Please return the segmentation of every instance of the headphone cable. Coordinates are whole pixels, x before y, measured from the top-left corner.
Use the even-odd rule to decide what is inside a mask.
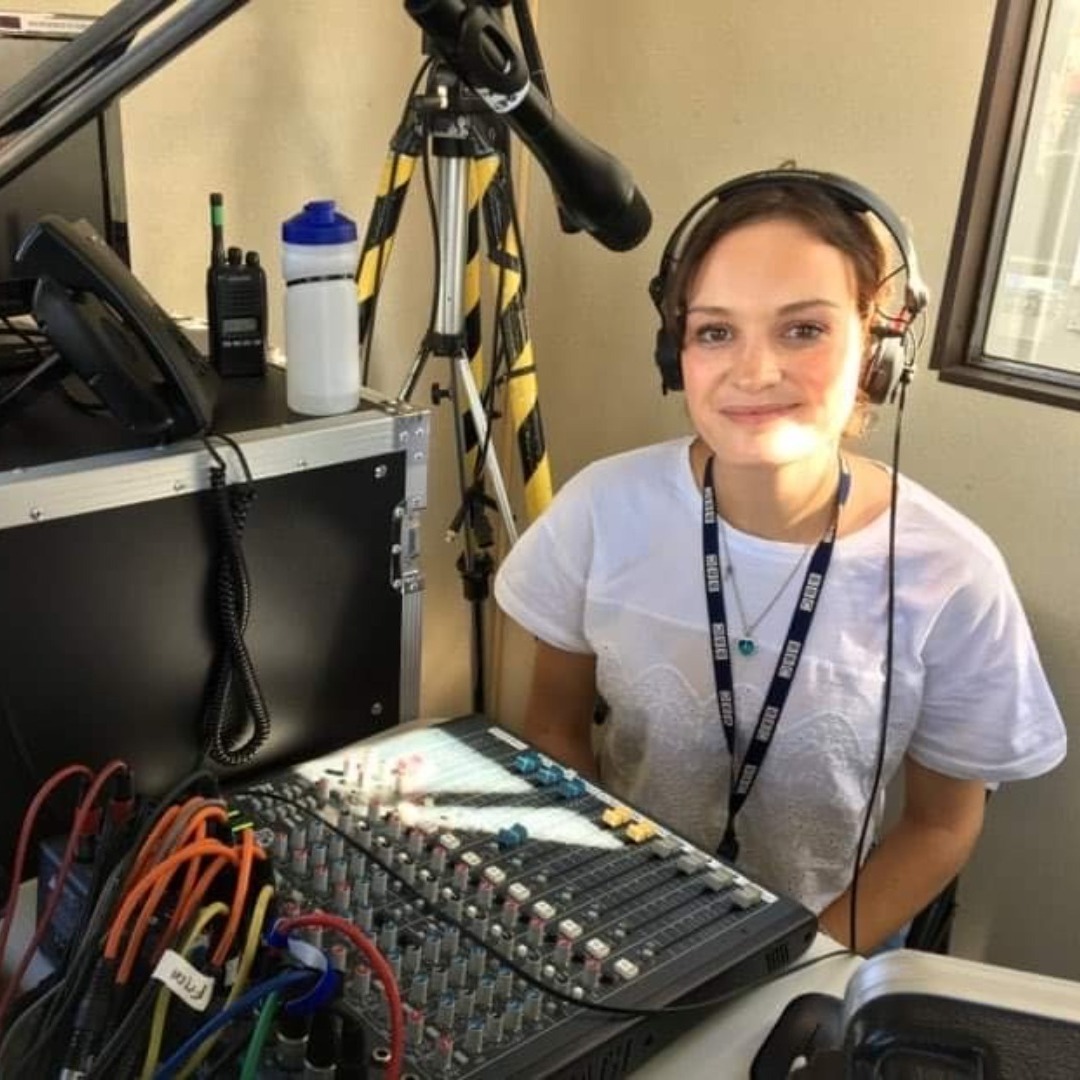
[[[885,672],[879,736],[873,780],[856,848],[850,895],[849,924],[849,947],[857,952],[857,915],[858,887],[866,841],[881,785],[885,759],[893,679],[895,636],[896,530],[899,489],[899,466],[903,413],[906,401],[906,391],[911,378],[913,365],[910,361],[905,363],[899,376],[896,391],[898,399],[893,434],[887,552],[887,582]],[[905,338],[909,358],[913,359],[909,339]]]

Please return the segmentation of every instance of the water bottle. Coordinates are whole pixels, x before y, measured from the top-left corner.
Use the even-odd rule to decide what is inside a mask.
[[[356,223],[336,210],[334,200],[306,202],[303,211],[282,224],[282,265],[286,286],[285,314],[287,407],[303,415],[321,416],[349,412],[358,406],[360,394],[359,323],[355,279],[359,256]]]

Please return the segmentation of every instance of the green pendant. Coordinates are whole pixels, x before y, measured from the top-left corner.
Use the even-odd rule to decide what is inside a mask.
[[[746,637],[738,638],[737,645],[737,649],[741,655],[748,657],[754,654],[757,648],[755,642],[751,639]]]

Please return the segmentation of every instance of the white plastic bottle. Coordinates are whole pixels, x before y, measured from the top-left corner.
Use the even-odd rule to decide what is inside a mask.
[[[282,265],[286,286],[285,315],[287,404],[291,410],[300,414],[321,416],[353,411],[360,402],[359,322],[355,278],[359,257],[356,223],[336,210],[334,200],[306,202],[303,211],[282,224]]]

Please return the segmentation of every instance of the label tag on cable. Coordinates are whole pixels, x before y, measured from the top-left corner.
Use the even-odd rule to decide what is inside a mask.
[[[152,977],[160,982],[169,990],[191,1008],[199,1012],[205,1011],[209,1005],[213,995],[214,979],[198,971],[192,964],[179,954],[171,950],[167,950],[160,959],[153,973]]]

